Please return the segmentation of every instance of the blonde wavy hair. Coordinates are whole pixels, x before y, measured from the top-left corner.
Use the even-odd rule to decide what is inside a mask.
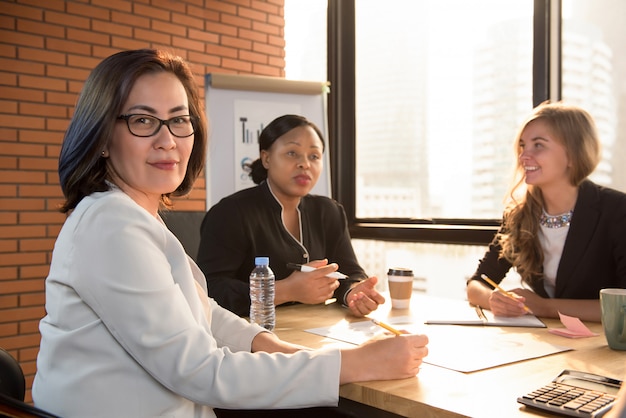
[[[530,122],[541,120],[547,124],[554,139],[564,146],[571,165],[569,173],[569,182],[576,187],[593,172],[600,160],[600,144],[593,119],[584,109],[559,102],[553,103],[545,102],[536,107],[519,129],[514,142],[515,152],[517,158],[513,183],[508,193],[508,202],[503,219],[503,227],[497,237],[501,245],[500,255],[515,266],[523,281],[531,286],[543,280],[543,253],[538,238],[539,221],[544,204],[541,188],[525,184],[524,168],[519,160],[522,150],[520,146],[521,135]]]

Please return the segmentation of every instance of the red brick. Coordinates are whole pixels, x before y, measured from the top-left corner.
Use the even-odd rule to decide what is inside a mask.
[[[0,196],[3,197],[16,197],[17,195],[17,186],[12,184],[10,185],[0,184]]]
[[[262,43],[255,42],[253,45],[253,51],[264,55],[270,58],[275,57],[283,57],[285,52],[283,48],[278,47]]]
[[[8,351],[13,349],[25,347],[34,347],[39,345],[40,341],[40,334],[27,334],[18,336],[10,337],[0,338],[0,346],[4,348]],[[45,315],[42,307],[41,309],[35,308],[25,308],[21,309],[2,311],[8,316],[12,315],[18,318],[28,315],[32,316],[32,319],[41,318]],[[0,322],[10,322],[4,317],[0,317]]]
[[[17,294],[27,292],[40,292],[44,290],[45,285],[44,280],[38,279],[33,279],[29,280],[23,279],[12,281],[0,281],[0,294]],[[0,260],[1,262],[5,255],[0,254]],[[35,260],[34,256],[30,254],[25,255],[30,255],[33,260]],[[25,316],[22,318],[33,318],[31,317]],[[3,262],[1,265],[5,265]],[[2,322],[1,318],[0,322]]]
[[[101,6],[105,8],[111,9],[124,12],[132,12],[132,4],[135,2],[130,2],[126,0],[92,0],[90,3],[96,6]]]
[[[43,10],[39,7],[33,7],[16,4],[9,2],[4,1],[2,7],[2,12],[7,15],[16,17],[21,18],[25,18],[42,21],[43,17]]]
[[[237,12],[237,6],[231,3],[233,2],[227,2],[219,1],[221,2],[213,1],[209,1],[206,5],[206,9],[212,10],[223,13],[236,14]]]
[[[15,46],[11,45],[4,44],[0,44],[0,56],[5,57],[11,58],[15,58],[17,55],[17,49]]]
[[[19,113],[22,115],[33,115],[45,117],[65,117],[67,114],[66,108],[64,106],[41,104],[31,103],[25,102],[27,103],[21,103],[19,107]],[[37,128],[34,125],[33,128]],[[27,125],[21,125],[24,126],[29,126]]]
[[[274,67],[258,64],[253,64],[253,72],[254,74],[271,76],[274,77],[281,77],[282,75],[282,69],[278,67]]]
[[[0,125],[3,125],[5,127],[15,127],[17,128],[27,126],[33,128],[44,129],[44,122],[43,118],[37,117],[31,117],[16,115],[8,115],[0,114]]]
[[[24,155],[35,156],[43,156],[45,149],[43,145],[21,144],[12,143],[5,147],[4,154],[7,155],[13,155],[20,156]],[[0,115],[0,121],[2,116]],[[18,176],[14,178],[19,178]]]
[[[149,41],[143,40],[136,40],[127,38],[123,38],[115,36],[113,36],[111,41],[111,45],[121,50],[128,49],[138,49],[143,48],[152,47]]]
[[[200,18],[197,18],[192,15],[187,15],[179,13],[173,13],[172,16],[172,20],[171,20],[173,24],[180,25],[186,27],[188,32],[194,28],[201,30],[204,28],[204,20]]]
[[[47,277],[49,271],[49,267],[48,263],[43,265],[36,265],[24,266],[20,268],[20,277],[23,279],[41,279]]]
[[[33,88],[37,89],[46,90],[67,91],[67,81],[62,79],[53,79],[49,77],[41,77],[37,76],[21,75],[18,82],[20,87]]]
[[[277,0],[273,1],[271,0],[267,1],[263,1],[253,0],[251,3],[251,7],[254,9],[263,11],[269,14],[275,15],[281,13],[284,6],[284,0]]]
[[[123,24],[134,28],[141,27],[146,29],[150,27],[150,19],[147,17],[136,15],[129,13],[125,13],[113,11],[112,14],[111,21],[119,24]]]
[[[72,27],[86,30],[90,28],[90,19],[84,17],[78,16],[68,13],[61,13],[49,11],[45,13],[44,18],[46,22],[51,23],[58,25],[62,28],[67,27]],[[67,6],[74,4],[70,2]]]
[[[204,42],[195,41],[185,38],[174,36],[172,38],[172,46],[182,48],[193,50],[200,52],[204,52],[204,48],[205,46]]]
[[[69,122],[67,119],[56,119],[48,118],[46,121],[46,129],[51,130],[53,130],[63,132],[67,129]]]
[[[27,293],[21,294],[19,298],[21,307],[28,306],[40,306],[45,304],[45,295],[42,291],[38,293]]]
[[[92,52],[90,46],[84,43],[76,41],[69,41],[62,39],[58,39],[50,38],[46,40],[46,49],[52,51],[57,51],[67,53],[88,55]],[[67,63],[71,66],[71,63]]]
[[[34,6],[43,10],[51,10],[62,11],[65,9],[65,5],[66,1],[64,0],[47,0],[43,3],[42,0],[20,0],[21,3],[28,4]]]
[[[14,101],[0,100],[0,113],[14,114],[17,113],[17,109],[18,105],[17,101]]]
[[[99,45],[110,46],[110,35],[106,34],[99,33],[91,31],[82,30],[71,28],[67,28],[67,39]]]
[[[45,96],[45,102],[49,104],[54,104],[63,105],[69,107],[73,107],[75,104],[77,99],[77,95],[73,93],[55,92],[47,92]]]
[[[215,43],[219,42],[219,36],[215,34],[209,33],[202,30],[196,30],[189,28],[188,31],[188,38],[201,41],[208,43]]]
[[[17,159],[13,157],[0,156],[0,168],[5,169],[10,169],[17,168]],[[11,140],[14,138],[8,138],[8,136],[4,136],[5,132],[8,132],[12,130],[4,129],[0,131],[0,135],[3,139],[7,139]]]
[[[240,51],[239,58],[244,61],[248,61],[256,63],[265,64],[267,64],[269,58],[265,55],[247,51]]]
[[[61,195],[61,191],[59,190],[58,186],[54,185],[21,185],[20,188],[20,197],[52,197]]]
[[[76,80],[83,81],[90,75],[91,69],[76,68],[72,68],[67,66],[61,66],[47,65],[47,76],[53,78],[60,79],[63,77],[69,80]]]
[[[169,11],[145,5],[134,3],[132,3],[133,14],[137,14],[141,16],[145,16],[151,18],[163,21],[169,21],[171,15]]]
[[[221,44],[225,47],[227,47],[231,50],[233,50],[236,54],[238,49],[248,50],[252,50],[252,41],[246,39],[242,39],[235,37],[226,36],[222,36],[222,40]]]
[[[61,223],[65,220],[65,216],[62,213],[46,211],[42,212],[33,212],[29,211],[27,212],[22,212],[19,217],[19,221],[20,225],[26,225],[30,224],[34,225],[45,224]]]
[[[254,20],[262,22],[267,22],[268,18],[268,14],[265,12],[253,9],[239,8],[238,12],[239,16],[244,17],[251,20]]]
[[[86,17],[86,21],[91,20],[88,18],[101,19],[107,19],[111,13],[108,7],[96,7],[84,4],[73,2],[67,2],[66,14],[77,15]],[[84,29],[86,29],[90,26],[88,26]]]
[[[20,19],[17,22],[17,31],[22,32],[55,37],[59,38],[63,38],[65,35],[65,28],[61,26],[53,24],[44,23]]]
[[[238,36],[241,38],[253,41],[260,42],[266,42],[268,38],[268,34],[253,29],[253,30],[240,29],[238,32]]]
[[[221,22],[224,24],[237,27],[249,29],[252,27],[252,21],[249,19],[227,14],[223,14],[221,17]]]
[[[8,267],[0,267],[0,280],[15,280],[17,277],[18,268],[11,266],[6,266]]]
[[[40,48],[44,48],[44,37],[37,35],[28,34],[16,31],[0,30],[0,39],[2,39],[3,43],[13,44],[19,46]]]
[[[21,60],[15,59],[8,59],[0,59],[0,68],[10,69],[16,74],[22,73],[36,75],[44,75],[45,68],[44,64],[29,62]]]
[[[222,67],[226,69],[231,69],[248,73],[251,72],[252,68],[252,64],[236,60],[227,59],[223,59],[222,62]]]
[[[19,334],[39,334],[39,325],[41,318],[36,318],[36,319],[25,321],[19,321]],[[25,365],[31,363],[27,360],[36,360],[36,356],[39,346],[28,348],[25,350],[20,349],[20,361],[22,362],[26,361]],[[28,358],[28,353],[32,353],[30,352],[35,352],[35,356],[32,358]],[[32,369],[32,373],[36,373],[36,369]],[[40,303],[40,305],[46,304],[44,299],[44,303]],[[40,294],[43,295],[43,293]]]
[[[0,338],[4,338],[14,336],[18,334],[18,327],[17,323],[3,323],[5,324],[0,324]],[[0,309],[2,306],[2,299],[0,296]]]
[[[17,253],[0,253],[0,266],[17,266],[23,264],[40,264],[46,262],[46,256],[45,252],[35,252],[27,253],[23,252]],[[0,293],[12,293],[7,291],[7,283],[11,283],[14,289],[20,287],[21,291],[26,291],[39,290],[39,288],[32,288],[33,281],[23,280],[12,282],[8,282],[4,281],[0,282]],[[6,286],[3,290],[2,286]]]
[[[44,200],[40,198],[29,199],[19,198],[15,199],[7,198],[0,198],[0,206],[5,210],[40,210],[44,208]],[[3,231],[3,237],[5,236]]]
[[[231,37],[236,37],[238,33],[237,27],[230,26],[215,22],[207,22],[205,25],[205,30],[209,32],[213,32],[217,34],[226,35],[233,36]]]
[[[18,244],[17,240],[2,239],[1,241],[0,239],[0,253],[8,253],[12,252],[13,253],[18,251]],[[7,224],[7,222],[6,222],[2,222],[0,223]]]
[[[20,129],[20,142],[26,142],[59,144],[62,142],[63,136],[63,132],[52,132],[45,130],[34,130]],[[26,164],[26,166],[20,166],[23,168],[32,168],[26,160],[22,160],[22,164]],[[50,162],[44,162],[43,168],[50,169]],[[38,160],[40,165],[42,160]],[[56,157],[54,161],[56,165]]]
[[[44,183],[45,177],[44,173],[40,172],[30,171],[10,171],[6,170],[8,171],[3,172],[3,178],[0,178],[0,182],[4,183],[5,182],[11,183],[26,184],[31,183],[40,184]]]
[[[18,305],[18,295],[3,295],[1,296],[0,297],[0,309],[3,308],[16,308]]]
[[[25,101],[42,102],[44,99],[44,92],[40,90],[28,89],[23,88],[3,87],[0,91],[0,98],[11,99],[16,99]]]
[[[91,28],[93,31],[100,32],[107,34],[113,34],[121,36],[131,37],[133,32],[133,28],[127,25],[99,20],[93,20]]]

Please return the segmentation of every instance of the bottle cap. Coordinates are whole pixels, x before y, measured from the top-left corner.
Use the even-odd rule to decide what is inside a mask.
[[[389,268],[387,275],[397,276],[413,276],[413,272],[412,269],[399,267]]]
[[[261,265],[268,266],[269,264],[269,257],[255,257],[255,265]]]

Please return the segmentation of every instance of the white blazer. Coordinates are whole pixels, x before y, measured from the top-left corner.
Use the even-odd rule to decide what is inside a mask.
[[[222,308],[206,295],[206,282],[200,270],[186,254],[178,239],[159,221],[118,189],[85,197],[67,219],[55,243],[50,271],[46,283],[46,315],[40,322],[41,342],[32,394],[35,405],[63,417],[214,417],[213,408],[292,408],[338,405],[340,354],[339,350],[303,351],[290,355],[282,354],[250,353],[252,338],[264,330]]]

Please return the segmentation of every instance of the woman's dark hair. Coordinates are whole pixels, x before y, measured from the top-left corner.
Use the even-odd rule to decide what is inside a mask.
[[[189,114],[193,117],[194,129],[194,142],[185,177],[176,190],[161,197],[162,205],[171,206],[170,196],[181,196],[188,193],[204,167],[207,131],[206,121],[196,82],[188,65],[182,58],[163,51],[148,49],[140,49],[120,52],[110,56],[97,65],[87,79],[79,96],[72,119],[65,134],[60,154],[58,170],[61,186],[66,200],[60,209],[63,213],[71,212],[84,197],[96,192],[109,190],[106,180],[110,179],[106,159],[101,157],[113,135],[115,123],[130,92],[138,78],[146,74],[165,72],[174,74],[183,85],[187,95],[189,106]]]
[[[283,135],[297,127],[306,126],[311,127],[316,133],[322,143],[322,146],[325,147],[324,138],[320,129],[312,122],[302,116],[298,115],[287,114],[279,117],[270,122],[262,131],[259,137],[259,152],[270,149],[276,140]],[[263,165],[260,158],[247,165],[250,169],[249,175],[256,185],[267,179],[267,170]]]

